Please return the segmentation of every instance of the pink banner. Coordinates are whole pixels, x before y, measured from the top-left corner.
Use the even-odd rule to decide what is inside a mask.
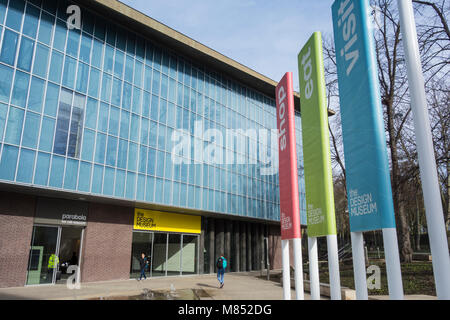
[[[277,126],[279,134],[278,140],[279,156],[279,179],[280,201],[280,212],[281,238],[285,240],[297,238],[301,238],[298,181],[296,145],[294,107],[293,83],[292,72],[287,72],[281,80],[276,88]]]

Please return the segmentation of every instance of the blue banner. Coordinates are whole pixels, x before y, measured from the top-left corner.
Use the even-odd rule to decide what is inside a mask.
[[[332,9],[340,101],[341,121],[342,125],[347,186],[350,226],[351,232],[374,230],[385,228],[395,228],[395,220],[384,126],[373,35],[372,22],[370,18],[370,11],[369,0],[337,0],[332,4]]]

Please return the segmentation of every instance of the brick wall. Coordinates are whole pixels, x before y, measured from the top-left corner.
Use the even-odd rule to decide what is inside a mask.
[[[33,227],[33,221],[35,209],[35,197],[21,194],[5,192],[0,191],[0,287],[8,287],[21,286],[25,285],[27,272],[29,253]]]
[[[88,223],[85,232],[81,270],[81,281],[86,282],[125,279],[129,279],[131,256],[132,232],[133,215],[134,211],[133,208],[129,208],[103,204],[91,203],[89,209]]]

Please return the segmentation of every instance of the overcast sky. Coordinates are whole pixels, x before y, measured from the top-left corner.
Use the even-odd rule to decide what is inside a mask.
[[[297,54],[314,31],[321,31],[323,35],[332,33],[331,6],[334,0],[281,0],[277,1],[265,0],[149,0],[120,0],[124,3],[177,31],[209,47],[278,82],[286,71],[294,72],[294,87],[298,92]]]

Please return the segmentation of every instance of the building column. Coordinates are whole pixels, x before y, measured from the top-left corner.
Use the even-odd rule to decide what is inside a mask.
[[[247,236],[246,234],[247,240],[247,271],[251,271],[252,269],[252,236],[251,223],[247,223],[246,226]]]
[[[265,262],[264,251],[264,226],[261,222],[261,224],[259,224],[259,240],[258,238],[260,249],[260,269],[265,269],[265,265],[264,260]]]
[[[209,235],[208,252],[208,260],[209,268],[208,273],[213,273],[215,269],[215,219],[213,218],[208,218],[208,231]]]
[[[224,254],[224,221],[221,219],[216,219],[215,224],[216,237],[215,241],[215,245],[214,266],[214,272],[217,272],[216,260],[220,255]]]
[[[258,236],[257,232],[258,230],[257,225],[256,223],[252,223],[252,245],[253,249],[252,262],[252,270],[259,270],[258,251],[259,250],[258,245]]]
[[[240,229],[240,241],[241,253],[240,251],[241,257],[240,262],[241,266],[240,270],[242,271],[246,271],[247,267],[247,254],[246,243],[247,245],[246,238],[246,222],[242,221],[240,223],[239,221]]]
[[[200,275],[204,273],[204,268],[205,260],[204,262],[205,256],[204,258],[205,248],[205,237],[207,230],[207,220],[205,217],[201,217],[201,232],[199,242],[200,240],[199,249],[199,257],[198,261],[199,265],[198,271]]]
[[[233,264],[233,259],[231,253],[231,242],[232,224],[232,220],[228,219],[227,218],[224,222],[224,255],[228,262],[228,268],[227,266],[228,271],[231,271]]]
[[[239,272],[240,270],[240,253],[241,249],[240,244],[240,222],[238,221],[234,221],[233,226],[233,239],[232,244],[234,244],[232,254],[234,262],[233,264],[234,268],[235,269],[231,271]]]

